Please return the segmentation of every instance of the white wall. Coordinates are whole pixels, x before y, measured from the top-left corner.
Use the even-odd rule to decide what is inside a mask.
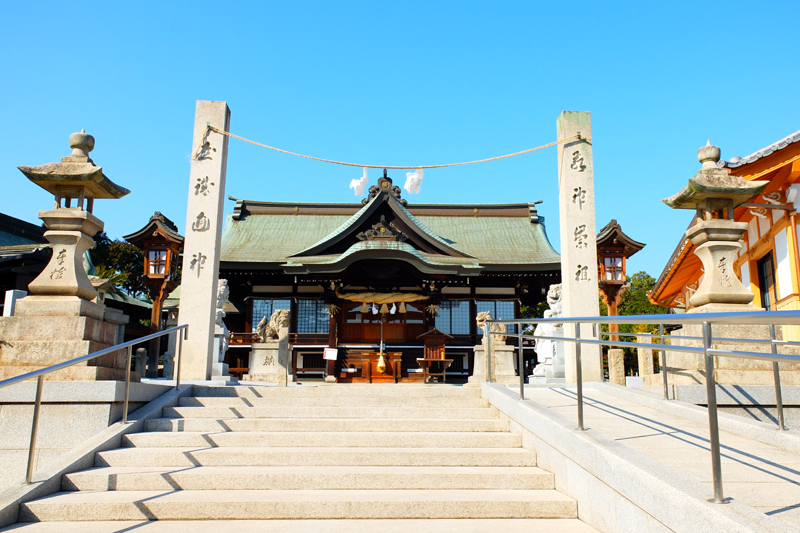
[[[757,218],[759,217],[755,217],[748,222],[749,227],[747,231],[748,235],[748,239],[749,247],[753,247],[759,238],[758,233]]]
[[[785,228],[774,236],[775,246],[776,273],[778,282],[778,299],[780,300],[788,296],[792,293],[791,265],[790,264],[786,229]]]
[[[749,267],[749,261],[745,261],[741,266],[741,280],[743,285],[749,290],[750,290],[751,285]]]

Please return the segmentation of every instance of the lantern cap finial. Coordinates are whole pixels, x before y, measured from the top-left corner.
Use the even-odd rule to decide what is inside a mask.
[[[85,133],[85,129],[82,129],[81,132],[71,134],[69,138],[69,144],[73,151],[67,158],[63,158],[62,163],[66,159],[70,161],[75,161],[77,157],[85,161],[90,161],[88,153],[94,149],[95,143],[94,137]]]
[[[719,147],[711,145],[709,139],[706,145],[698,150],[698,159],[700,163],[702,163],[704,169],[711,168],[717,168],[717,164],[720,159],[721,152]]]

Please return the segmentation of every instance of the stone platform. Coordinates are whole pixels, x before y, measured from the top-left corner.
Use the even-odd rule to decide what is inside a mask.
[[[772,362],[719,356],[715,357],[716,381],[720,384],[749,385],[773,385]],[[676,385],[705,385],[705,362],[702,354],[671,351],[667,348],[668,383]],[[737,339],[769,339],[769,327],[760,325],[720,325],[714,324],[712,331],[714,337]],[[682,337],[702,337],[702,325],[691,324],[672,332],[670,341],[671,345],[702,347],[702,339],[687,339]],[[769,344],[738,341],[715,341],[711,345],[717,349],[767,353],[771,351]],[[782,385],[800,385],[800,364],[790,364],[780,363]],[[663,376],[659,373],[643,376],[643,386],[654,386],[663,384]],[[796,355],[800,354],[797,346],[780,346],[779,353]],[[777,327],[777,339],[782,340],[781,328]]]

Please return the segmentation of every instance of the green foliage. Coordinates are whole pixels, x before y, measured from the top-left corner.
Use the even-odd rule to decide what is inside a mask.
[[[144,259],[141,250],[126,242],[118,240],[112,240],[102,231],[93,236],[96,244],[90,252],[91,257],[99,276],[111,278],[119,286],[132,297],[136,297],[146,292],[146,288],[140,279],[143,275]]]
[[[544,312],[549,309],[549,305],[545,300],[532,306],[522,305],[520,307],[520,318],[544,318]],[[532,324],[525,326],[523,333],[528,334],[532,334],[536,327]]]
[[[123,284],[127,279],[127,274],[122,273],[104,265],[96,266],[96,275],[101,278],[105,278],[109,280],[112,285],[107,291],[108,294],[118,296],[122,296],[123,292],[121,288]]]
[[[544,318],[544,312],[550,308],[546,300],[538,303],[533,306],[529,306],[525,305],[520,306],[520,318]]]
[[[640,271],[626,278],[630,286],[623,296],[618,307],[618,313],[621,315],[641,315],[664,314],[668,312],[667,308],[655,305],[650,302],[647,297],[647,293],[654,288],[656,280],[643,271]]]

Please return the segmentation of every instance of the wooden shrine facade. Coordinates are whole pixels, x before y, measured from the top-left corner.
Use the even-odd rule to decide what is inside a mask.
[[[538,216],[535,204],[471,205],[408,205],[390,178],[383,176],[362,204],[284,203],[238,200],[233,213],[228,216],[222,238],[220,277],[228,280],[232,308],[224,320],[233,333],[228,358],[232,373],[246,373],[250,345],[258,322],[279,308],[291,310],[290,340],[293,352],[293,370],[298,374],[321,374],[323,348],[338,347],[337,373],[348,366],[348,355],[378,350],[383,337],[386,351],[403,354],[400,380],[422,378],[416,359],[424,356],[421,336],[434,328],[447,335],[447,357],[455,359],[448,372],[466,377],[471,371],[473,347],[481,341],[475,318],[478,312],[489,311],[496,318],[519,318],[520,306],[542,302],[550,285],[560,283],[560,257],[547,240],[542,217]]]

